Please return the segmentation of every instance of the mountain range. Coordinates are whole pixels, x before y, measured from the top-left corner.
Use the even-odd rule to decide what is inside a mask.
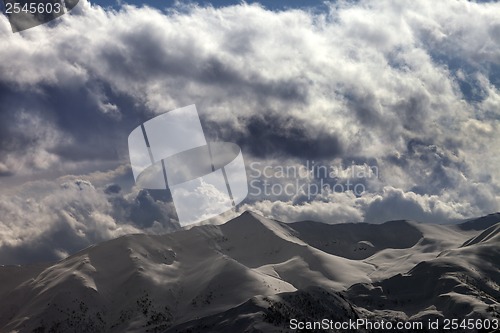
[[[89,247],[56,263],[19,266],[0,266],[0,332],[291,332],[290,320],[319,321],[325,318],[338,322],[361,319],[384,321],[426,322],[448,318],[499,321],[500,314],[500,213],[452,225],[426,224],[403,220],[376,224],[362,223],[328,224],[310,221],[284,223],[247,212],[222,225],[202,225],[162,235],[133,234]],[[369,327],[358,331],[370,332]]]

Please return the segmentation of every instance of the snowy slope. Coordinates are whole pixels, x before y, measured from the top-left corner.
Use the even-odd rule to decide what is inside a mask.
[[[348,291],[349,297],[355,304],[382,316],[389,314],[404,314],[405,319],[420,320],[431,318],[500,318],[500,223],[497,223],[459,246],[441,251],[436,257],[419,263],[407,272],[370,284],[357,284],[350,287]],[[468,230],[479,230],[478,226],[468,225],[475,227]],[[478,220],[481,226],[484,220]]]
[[[286,224],[248,212],[220,226],[204,225],[162,236],[130,235],[90,247],[55,264],[23,267],[13,266],[0,267],[0,332],[132,332],[197,331],[200,327],[211,328],[215,332],[231,331],[238,328],[264,332],[283,329],[287,316],[296,315],[311,318],[320,314],[333,319],[341,311],[343,318],[363,315],[414,318],[459,313],[464,316],[493,315],[498,314],[499,254],[499,224],[490,223],[483,231],[484,220],[469,221],[466,228],[459,226],[426,225],[405,221],[394,221],[379,225],[360,224],[326,225],[310,222]],[[309,310],[300,307],[298,301],[314,304]]]
[[[185,323],[169,329],[165,333],[180,332],[232,333],[237,332],[283,332],[290,318],[307,318],[320,321],[325,318],[336,321],[345,321],[351,318],[359,318],[359,311],[346,299],[344,294],[327,290],[320,287],[309,287],[298,291],[278,294],[273,296],[257,296],[237,307],[221,313]]]
[[[290,225],[293,229],[297,231],[299,237],[311,245],[325,252],[346,258],[353,259],[364,259],[384,249],[390,248],[397,249],[410,248],[418,242],[422,237],[422,232],[412,224],[406,221],[393,221],[387,222],[381,225],[365,223],[327,224],[308,221],[294,223]]]

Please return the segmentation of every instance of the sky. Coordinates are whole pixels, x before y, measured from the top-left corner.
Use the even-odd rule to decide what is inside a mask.
[[[324,3],[303,7],[303,2],[241,3],[226,5],[222,0],[213,6],[181,4],[163,8],[150,1],[151,7],[81,1],[70,13],[48,24],[13,34],[5,15],[0,15],[0,231],[0,265],[59,259],[91,244],[131,233],[161,233],[179,229],[174,208],[168,192],[144,190],[135,186],[128,155],[127,135],[143,122],[169,110],[196,103],[207,139],[237,143],[242,149],[250,187],[248,198],[238,207],[238,213],[248,209],[283,221],[314,220],[330,223],[361,222],[380,223],[388,220],[408,219],[429,223],[451,223],[500,211],[499,129],[500,123],[500,4],[463,1],[414,1],[410,2],[361,0]]]

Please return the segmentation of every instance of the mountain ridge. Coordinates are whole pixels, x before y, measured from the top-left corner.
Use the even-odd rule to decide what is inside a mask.
[[[459,296],[442,296],[460,289],[469,297],[469,311],[486,316],[498,315],[498,296],[495,292],[495,285],[500,278],[495,263],[499,248],[491,233],[498,232],[499,224],[481,232],[466,230],[454,226],[426,225],[405,221],[394,221],[378,225],[359,224],[335,225],[322,225],[312,222],[282,223],[248,211],[223,225],[203,225],[162,235],[128,235],[84,249],[56,263],[30,270],[25,267],[0,267],[0,274],[6,287],[0,287],[0,331],[37,332],[153,332],[180,331],[210,324],[214,331],[222,328],[217,323],[217,317],[235,324],[224,328],[228,331],[239,326],[257,330],[261,327],[282,329],[287,315],[295,314],[315,319],[314,309],[345,309],[347,315],[394,319],[404,313],[407,320],[429,316],[428,305],[435,303],[439,307],[430,315],[449,314],[461,305]],[[427,298],[419,298],[410,311],[401,286],[414,284],[428,291]],[[290,299],[300,299],[320,305],[300,312]],[[445,286],[436,289],[424,283],[429,276],[436,281],[449,281]],[[385,312],[372,304],[385,304]],[[481,280],[477,272],[485,273],[486,280]],[[448,303],[436,302],[440,299],[449,299]],[[328,316],[337,318],[331,311]]]

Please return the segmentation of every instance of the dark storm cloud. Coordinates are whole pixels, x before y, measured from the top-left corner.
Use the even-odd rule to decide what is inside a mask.
[[[202,68],[192,76],[193,80],[202,82],[206,84],[220,86],[237,95],[247,95],[254,96],[261,100],[263,106],[266,105],[265,101],[269,98],[274,98],[283,100],[289,103],[298,103],[303,104],[307,102],[308,94],[308,89],[303,81],[292,79],[285,80],[281,79],[268,80],[255,73],[248,77],[245,77],[243,73],[240,73],[224,64],[221,60],[214,57],[212,57],[202,62],[203,64]]]
[[[343,153],[343,148],[339,138],[334,134],[319,130],[313,132],[297,119],[283,115],[268,113],[268,114],[253,116],[241,119],[240,122],[243,126],[239,129],[232,129],[229,124],[224,124],[208,121],[204,121],[206,132],[208,139],[215,139],[237,143],[245,154],[259,159],[277,157],[304,159],[320,159],[340,157]]]
[[[117,194],[121,192],[122,190],[122,188],[117,184],[110,184],[106,186],[104,190],[105,193],[108,194],[112,195],[113,194]]]
[[[147,190],[140,191],[135,199],[133,204],[130,209],[130,218],[138,227],[145,228],[152,227],[155,221],[162,221],[166,219],[170,220],[177,217],[173,205],[169,199],[170,204],[160,205],[157,203],[161,202],[154,199]],[[175,229],[173,225],[171,229]],[[178,224],[177,227],[181,228]]]
[[[61,157],[62,160],[78,161],[87,160],[123,160],[127,153],[126,145],[128,134],[142,122],[140,118],[145,119],[144,110],[135,107],[132,99],[125,95],[113,93],[108,84],[101,82],[92,83],[98,85],[104,97],[112,103],[115,111],[108,113],[100,109],[100,101],[96,101],[92,88],[82,89],[77,87],[73,88],[58,87],[56,86],[44,87],[44,93],[51,97],[46,106],[47,110],[53,113],[52,117],[56,126],[62,132],[64,136],[71,139],[60,143],[50,151]]]
[[[29,146],[35,144],[40,140],[39,133],[22,128],[22,121],[20,111],[24,111],[29,110],[32,106],[37,104],[37,98],[32,95],[26,95],[25,91],[21,91],[10,86],[6,83],[0,82],[0,150],[3,156],[9,152],[24,151]]]

